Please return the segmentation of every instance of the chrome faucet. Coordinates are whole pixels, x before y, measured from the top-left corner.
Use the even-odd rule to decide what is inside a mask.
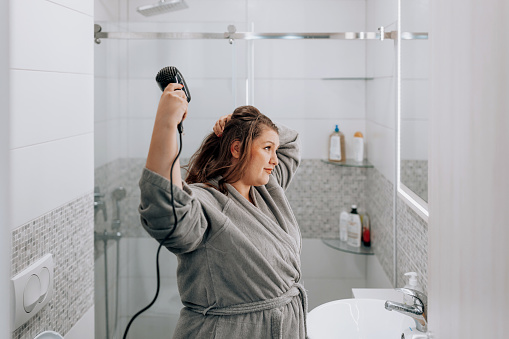
[[[96,186],[94,192],[94,219],[98,211],[102,211],[103,213],[104,221],[107,221],[107,215],[106,204],[104,200],[102,198],[106,195],[101,193],[98,186]]]
[[[385,309],[390,311],[394,310],[410,317],[413,318],[416,324],[416,329],[421,332],[427,332],[427,296],[421,292],[412,289],[406,288],[399,288],[394,289],[412,297],[414,304],[412,305],[407,305],[391,301],[386,301],[385,305]]]

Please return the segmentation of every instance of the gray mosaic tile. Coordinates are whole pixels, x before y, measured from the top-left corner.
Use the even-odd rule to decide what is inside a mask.
[[[414,192],[425,201],[428,201],[428,160],[401,160],[401,182],[405,184],[410,190]]]
[[[404,286],[406,283],[404,273],[414,271],[419,274],[419,280],[423,288],[424,292],[427,292],[427,283],[428,279],[427,272],[428,253],[427,255],[428,241],[427,235],[428,231],[428,224],[402,200],[398,197],[397,204],[397,232],[398,236],[397,247],[398,258],[397,269],[397,286]]]
[[[366,190],[367,196],[368,215],[370,216],[371,228],[371,244],[377,257],[389,280],[393,281],[394,271],[394,224],[393,209],[394,185],[379,172],[376,168],[372,168],[369,173]]]
[[[339,238],[339,215],[344,210],[349,211],[352,204],[356,204],[361,213],[366,211],[365,191],[369,168],[342,167],[329,164],[316,159],[303,159],[299,168],[287,192],[287,196],[300,227],[303,238]]]
[[[14,331],[12,335],[12,339],[32,339],[40,332],[50,329],[63,334],[68,332],[94,303],[94,269],[93,246],[93,194],[89,193],[34,220],[16,229],[12,233],[11,275],[14,276],[43,256],[48,253],[52,253],[54,262],[54,292],[53,299],[40,311],[26,323]]]

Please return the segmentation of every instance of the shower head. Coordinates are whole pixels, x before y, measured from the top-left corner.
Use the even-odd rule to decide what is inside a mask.
[[[168,12],[173,11],[184,9],[189,7],[184,0],[160,0],[158,3],[154,4],[141,6],[136,9],[141,14],[145,16],[151,16],[161,14]]]

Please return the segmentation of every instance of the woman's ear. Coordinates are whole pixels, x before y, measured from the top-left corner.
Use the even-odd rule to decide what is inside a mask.
[[[240,156],[241,142],[238,140],[234,140],[230,147],[230,148],[233,158],[238,159],[240,158]]]

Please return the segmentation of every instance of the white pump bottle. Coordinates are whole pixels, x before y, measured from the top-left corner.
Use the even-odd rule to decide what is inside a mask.
[[[417,278],[418,274],[415,272],[408,272],[404,274],[404,275],[409,277],[408,282],[403,288],[407,288],[415,290],[421,292],[423,292],[422,288],[418,282]],[[410,306],[414,304],[413,297],[405,294],[404,297],[404,302],[406,305],[410,305]]]

